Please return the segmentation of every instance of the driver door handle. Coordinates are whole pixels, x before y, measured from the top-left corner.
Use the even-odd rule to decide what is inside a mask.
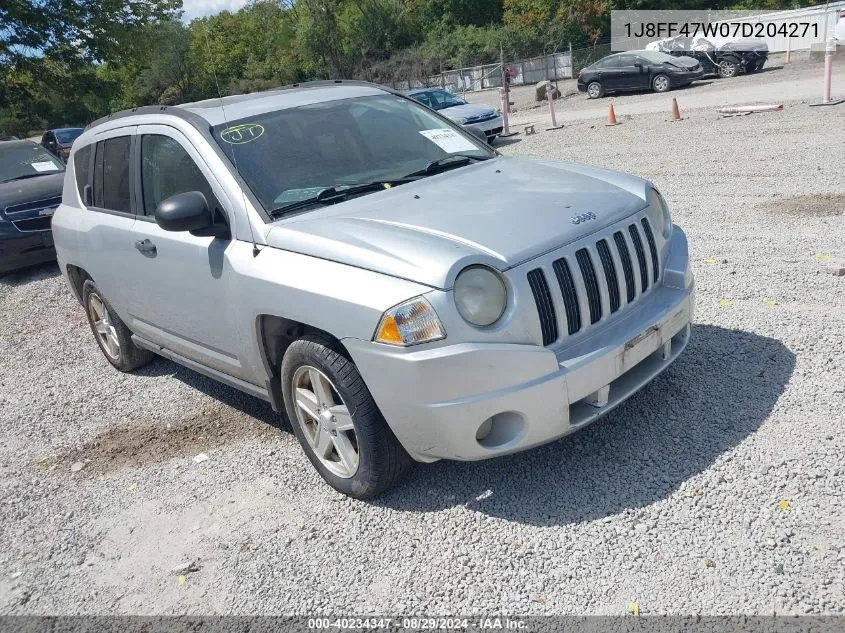
[[[134,243],[135,248],[140,252],[145,255],[153,256],[156,254],[157,250],[156,246],[148,239],[139,240]]]

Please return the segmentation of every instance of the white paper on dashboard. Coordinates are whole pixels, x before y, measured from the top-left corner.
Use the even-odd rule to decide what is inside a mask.
[[[452,129],[445,128],[439,129],[422,130],[419,133],[439,146],[440,148],[449,153],[454,153],[464,151],[470,151],[479,149],[473,143]]]
[[[47,161],[37,162],[31,163],[31,165],[38,172],[56,171],[60,169],[51,162]]]

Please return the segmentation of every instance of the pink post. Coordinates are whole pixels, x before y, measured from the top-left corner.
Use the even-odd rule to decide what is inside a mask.
[[[833,56],[835,49],[835,43],[833,38],[830,38],[827,42],[825,52],[824,86],[823,97],[823,103],[829,103],[831,100],[831,88],[832,72]]]
[[[832,73],[833,57],[836,47],[834,37],[827,40],[825,51],[825,60],[824,79],[823,98],[821,102],[808,104],[811,106],[833,106],[845,103],[845,99],[840,99],[834,100],[831,96],[831,87]]]
[[[510,136],[509,126],[508,103],[508,96],[507,92],[504,88],[500,88],[501,105],[501,109],[503,124],[502,136]]]
[[[547,79],[546,84],[546,93],[552,125],[553,126],[547,129],[550,130],[558,129],[563,126],[557,125],[556,116],[554,105],[553,87],[551,81]]]

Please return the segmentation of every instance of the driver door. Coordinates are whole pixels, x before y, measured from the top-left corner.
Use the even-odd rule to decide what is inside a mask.
[[[643,59],[635,55],[627,54],[619,55],[619,88],[627,90],[645,89],[649,87],[649,82],[648,63]]]
[[[232,226],[227,212],[228,200],[223,190],[198,152],[180,132],[168,126],[147,125],[138,127],[135,155],[137,207],[138,213],[132,236],[133,254],[131,258],[134,284],[129,303],[130,328],[138,335],[181,356],[236,377],[243,377],[244,372],[238,355],[237,336],[229,306],[232,272],[227,254],[233,244],[231,239],[195,236],[188,232],[166,232],[155,223],[154,212],[159,203],[170,196],[188,191],[201,191],[213,212],[222,214]]]

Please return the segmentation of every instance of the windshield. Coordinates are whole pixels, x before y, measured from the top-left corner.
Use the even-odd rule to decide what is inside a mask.
[[[440,110],[457,106],[466,105],[465,101],[450,93],[444,90],[429,90],[412,94],[412,98],[435,110]]]
[[[64,167],[61,162],[45,149],[38,145],[29,142],[23,143],[10,142],[0,145],[0,182],[4,182],[64,171]]]
[[[395,95],[375,96],[318,103],[270,112],[234,121],[213,128],[214,137],[265,209],[271,211],[314,196],[323,189],[377,182],[391,183],[424,169],[431,163],[452,155],[487,158],[496,154],[485,144],[409,100]]]
[[[81,128],[70,128],[68,129],[55,130],[55,135],[59,143],[64,144],[69,144],[73,142],[77,137],[81,135],[84,130]]]

